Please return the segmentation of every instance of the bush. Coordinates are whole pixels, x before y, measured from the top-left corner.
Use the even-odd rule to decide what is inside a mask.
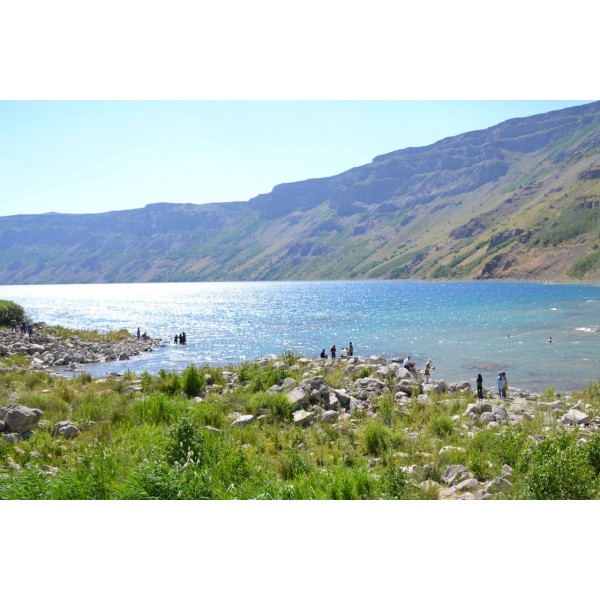
[[[13,319],[19,323],[25,319],[25,313],[23,307],[12,301],[0,299],[0,326],[8,326]]]
[[[181,465],[191,462],[195,464],[200,465],[208,461],[209,455],[206,440],[202,431],[196,427],[189,416],[185,414],[175,423],[169,428],[167,447],[167,459],[169,463],[173,465],[177,463]]]
[[[389,465],[385,470],[381,478],[381,489],[384,498],[395,499],[401,499],[406,497],[408,483],[406,475],[400,466],[396,465]]]
[[[190,398],[196,397],[205,387],[205,381],[198,369],[192,363],[183,371],[181,384],[184,392]]]
[[[597,432],[589,438],[587,444],[585,445],[585,449],[587,456],[588,461],[590,465],[593,469],[596,476],[600,475],[600,433]]]
[[[440,438],[446,437],[451,435],[453,430],[453,423],[449,415],[444,414],[440,414],[433,417],[429,424],[429,429],[432,434]]]
[[[531,446],[524,454],[521,461],[522,468],[526,466],[525,485],[525,497],[529,499],[552,500],[573,500],[594,499],[597,494],[597,482],[594,471],[588,460],[588,454],[585,448],[576,446],[576,436],[570,432],[563,432],[554,438],[545,439],[535,446]]]
[[[366,451],[370,454],[375,455],[381,455],[388,449],[392,447],[392,431],[377,419],[371,419],[366,424],[364,430]]]

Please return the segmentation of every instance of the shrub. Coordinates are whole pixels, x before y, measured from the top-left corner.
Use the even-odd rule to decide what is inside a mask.
[[[493,456],[500,464],[507,464],[514,468],[516,467],[522,452],[528,444],[528,440],[527,433],[521,428],[517,426],[506,429],[493,439],[491,451]]]
[[[587,455],[588,462],[595,472],[596,476],[600,475],[600,433],[597,432],[589,438],[587,443],[584,447]]]
[[[381,478],[381,488],[384,498],[397,499],[401,499],[406,497],[408,483],[406,475],[400,466],[396,465],[389,465],[385,470]]]
[[[159,424],[170,424],[176,420],[186,409],[186,405],[182,402],[162,393],[154,393],[135,402],[132,407],[132,412],[142,423]]]
[[[430,420],[428,428],[432,434],[440,438],[446,437],[451,435],[453,430],[453,423],[449,415],[444,414],[440,414],[436,415]]]
[[[192,363],[183,371],[181,384],[184,392],[190,398],[196,397],[205,387],[205,381],[198,369]]]
[[[13,319],[19,323],[25,319],[25,313],[23,307],[12,301],[0,299],[0,326],[8,326]]]
[[[588,460],[586,449],[576,445],[576,436],[570,432],[564,432],[553,438],[543,440],[535,446],[531,446],[522,458],[521,464],[527,467],[525,478],[525,497],[531,499],[551,499],[562,500],[571,499],[575,500],[596,498],[597,490],[597,482],[594,471]]]
[[[304,454],[302,454],[297,448],[291,448],[286,450],[281,457],[280,462],[282,477],[286,480],[290,480],[302,474],[307,474],[310,470],[310,466]]]
[[[182,465],[192,461],[195,464],[200,465],[208,461],[209,457],[209,452],[203,430],[198,429],[186,413],[180,419],[171,426],[168,433],[167,448],[166,450],[168,463]]]
[[[371,419],[366,424],[364,429],[365,443],[366,449],[369,454],[378,455],[383,454],[386,450],[392,446],[392,431],[387,427],[378,419]]]

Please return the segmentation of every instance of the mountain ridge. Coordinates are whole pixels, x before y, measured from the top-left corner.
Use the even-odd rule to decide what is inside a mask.
[[[278,184],[269,192],[242,202],[201,204],[156,202],[142,208],[104,213],[21,215],[0,218],[0,284],[234,280],[419,278],[424,279],[515,279],[593,281],[600,280],[600,101],[523,118],[511,119],[491,127],[448,137],[427,146],[401,149],[376,156],[371,162],[328,177]]]

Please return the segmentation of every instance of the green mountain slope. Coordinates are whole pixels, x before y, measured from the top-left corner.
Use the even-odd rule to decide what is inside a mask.
[[[371,163],[331,177],[278,185],[272,191],[245,202],[202,205],[180,204],[153,204],[141,209],[93,215],[23,215],[0,218],[0,284],[35,283],[288,279],[386,278],[422,278],[600,280],[600,101],[590,104],[506,122],[490,128],[445,139],[426,147],[400,150],[375,158]]]

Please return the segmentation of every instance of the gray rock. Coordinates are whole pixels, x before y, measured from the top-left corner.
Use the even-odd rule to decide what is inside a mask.
[[[492,408],[492,412],[495,416],[497,421],[498,420],[503,420],[507,421],[508,419],[508,413],[506,409],[502,406],[495,406]]]
[[[303,406],[308,404],[307,395],[304,389],[300,387],[297,387],[290,391],[287,395],[288,400],[294,408]]]
[[[78,428],[73,422],[69,421],[60,421],[54,425],[52,431],[52,435],[59,435],[69,439],[76,437],[80,433]]]
[[[337,396],[333,393],[330,393],[328,399],[325,404],[326,409],[331,410],[337,410],[341,405],[340,401]]]
[[[507,464],[503,464],[501,471],[502,477],[507,479],[511,478],[513,473],[513,469]]]
[[[338,414],[336,410],[327,410],[322,413],[321,418],[324,422],[329,423],[333,423],[337,421],[338,419]]]
[[[281,388],[284,390],[289,390],[293,389],[296,385],[296,380],[290,377],[286,377],[282,383]]]
[[[14,443],[18,442],[22,439],[18,433],[5,433],[3,437],[3,439],[9,442]]]
[[[310,424],[314,419],[314,413],[305,411],[306,410],[301,410],[303,409],[293,412],[294,424],[304,426]]]
[[[458,483],[468,478],[468,474],[467,470],[465,466],[460,464],[450,465],[446,470],[444,474],[441,478],[441,481],[449,486],[453,486]]]
[[[572,425],[576,425],[589,424],[589,416],[581,411],[575,409],[571,409],[563,416],[562,421],[563,424]]]
[[[250,414],[246,414],[248,415],[241,415],[237,416],[232,424],[232,427],[241,427],[249,425],[253,420],[254,422],[254,416]]]
[[[342,406],[349,409],[352,396],[347,393],[345,389],[334,389],[333,392]]]
[[[127,353],[121,353],[119,356],[119,360],[122,361],[129,360],[130,357],[129,356]]]
[[[5,425],[4,421],[0,420],[0,432],[4,432],[5,430]]]
[[[504,493],[510,493],[512,490],[512,486],[511,482],[504,478],[497,477],[490,482],[485,486],[486,491],[491,494]]]
[[[459,482],[456,486],[456,491],[463,492],[469,490],[473,490],[479,486],[479,481],[474,478],[469,478]]]
[[[41,410],[34,408],[34,409],[21,405],[11,405],[0,410],[0,419],[4,421],[6,433],[20,433],[33,430],[37,425],[40,419],[43,414]]]
[[[301,387],[307,387],[318,390],[324,383],[324,378],[321,376],[317,376],[312,378],[304,379],[300,384]]]
[[[421,405],[422,406],[428,406],[432,404],[433,402],[430,397],[425,394],[420,394],[417,398],[416,400],[417,404]]]
[[[480,417],[483,422],[488,423],[494,421],[496,421],[496,416],[491,412],[486,412],[488,411],[481,413]]]

